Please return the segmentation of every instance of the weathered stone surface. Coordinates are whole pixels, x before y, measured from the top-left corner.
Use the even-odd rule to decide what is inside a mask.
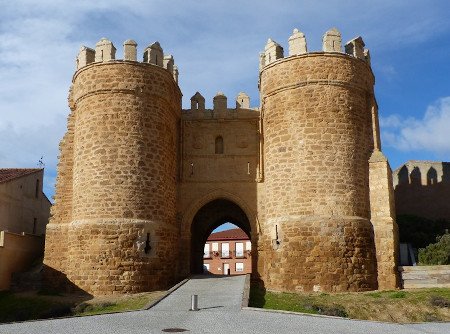
[[[175,280],[178,237],[176,221],[177,129],[181,108],[181,94],[170,73],[163,68],[149,64],[115,62],[111,63],[95,63],[80,70],[74,76],[70,99],[72,110],[68,123],[68,130],[60,145],[61,155],[58,170],[58,182],[52,219],[48,228],[45,264],[65,275],[67,279],[80,288],[94,294],[146,291],[165,287]],[[148,235],[151,251],[144,251]]]
[[[379,150],[374,150],[369,160],[369,173],[371,216],[371,220],[374,229],[377,260],[377,272],[379,285],[379,289],[394,289],[399,286],[400,281],[397,268],[398,264],[399,244],[398,231],[398,227],[395,221],[395,212],[394,195],[391,180],[392,176],[389,164],[385,156]]]
[[[368,175],[368,160],[373,147],[371,115],[368,98],[373,92],[373,76],[369,67],[364,63],[342,54],[310,54],[288,58],[265,67],[261,75],[261,91],[264,114],[264,130],[265,192],[262,225],[259,248],[260,256],[259,271],[267,288],[273,290],[300,290],[309,291],[320,289],[328,291],[361,290],[373,289],[377,287],[373,232],[370,220]]]

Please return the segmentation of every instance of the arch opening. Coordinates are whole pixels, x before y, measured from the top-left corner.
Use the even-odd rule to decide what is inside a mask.
[[[203,262],[204,258],[205,244],[208,238],[215,229],[223,224],[228,222],[233,224],[240,228],[248,237],[251,241],[251,229],[250,222],[247,216],[240,206],[229,200],[225,199],[216,199],[206,204],[201,208],[198,211],[194,217],[191,227],[191,245],[190,268],[191,274],[200,274],[204,273],[204,269]]]

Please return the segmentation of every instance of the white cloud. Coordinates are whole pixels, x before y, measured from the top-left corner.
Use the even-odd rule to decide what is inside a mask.
[[[444,97],[428,107],[424,115],[423,119],[409,118],[404,118],[398,115],[391,115],[384,118],[380,116],[380,125],[384,143],[401,151],[419,151],[423,150],[435,153],[437,156],[447,160],[450,155],[450,97]]]
[[[82,44],[92,47],[102,36],[111,39],[118,48],[118,58],[122,57],[120,44],[130,37],[139,43],[139,51],[155,40],[160,40],[165,51],[173,54],[180,69],[180,82],[185,104],[198,89],[211,105],[214,94],[220,90],[226,92],[230,107],[236,94],[242,90],[250,94],[254,106],[258,104],[257,76],[258,56],[269,36],[287,48],[287,40],[294,26],[305,32],[310,50],[320,50],[322,34],[334,25],[342,32],[344,41],[361,34],[369,48],[382,47],[387,50],[396,49],[401,45],[418,43],[449,28],[448,5],[444,2],[425,7],[420,0],[398,1],[385,0],[374,2],[370,0],[349,1],[335,0],[325,2],[289,0],[278,2],[266,0],[244,1],[233,0],[223,1],[108,0],[18,0],[2,3],[0,14],[0,150],[0,166],[34,166],[42,154],[45,159],[49,177],[46,189],[52,189],[50,177],[55,175],[58,144],[66,128],[67,96],[78,50]],[[385,69],[386,75],[396,76],[395,67],[388,65]]]

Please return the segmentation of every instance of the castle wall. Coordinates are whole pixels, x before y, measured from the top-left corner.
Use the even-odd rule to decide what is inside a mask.
[[[397,215],[414,215],[434,220],[441,219],[450,220],[450,162],[418,161],[408,161],[393,172],[393,182],[395,190],[395,207]]]
[[[266,288],[273,290],[325,290],[329,291],[366,290],[376,288],[376,266],[373,233],[369,210],[368,161],[373,145],[371,115],[369,108],[369,98],[373,91],[374,78],[367,62],[339,53],[312,53],[279,60],[265,67],[260,75],[264,132],[265,189],[263,235],[259,246],[260,268]]]

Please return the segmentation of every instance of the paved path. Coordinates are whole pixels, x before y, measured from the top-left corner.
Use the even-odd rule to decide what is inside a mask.
[[[48,334],[98,334],[136,334],[163,333],[162,329],[173,328],[187,329],[186,333],[238,333],[243,334],[280,333],[337,334],[341,333],[350,334],[417,334],[421,333],[434,334],[445,334],[450,333],[450,323],[434,323],[410,325],[403,325],[351,320],[271,312],[254,309],[240,309],[245,276],[206,278],[198,278],[190,280],[150,310],[97,316],[49,320],[0,325],[0,333],[11,334]],[[199,294],[199,312],[189,311],[191,294]]]

